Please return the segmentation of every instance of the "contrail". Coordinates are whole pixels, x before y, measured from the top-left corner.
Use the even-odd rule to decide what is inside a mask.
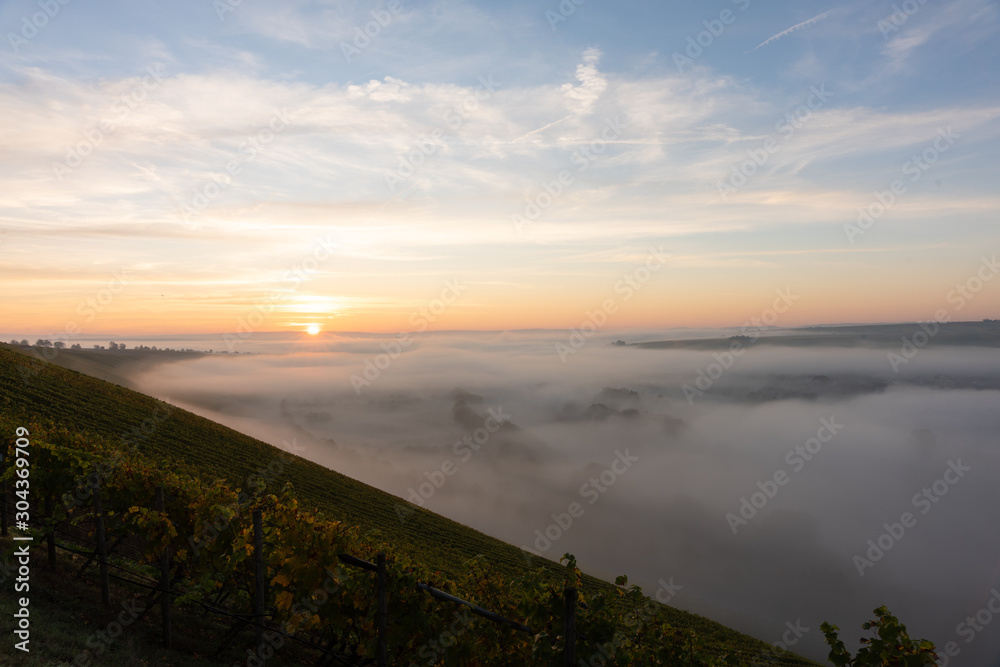
[[[541,132],[558,124],[572,117],[572,114],[553,122],[546,125],[542,127],[531,131],[527,133],[522,136],[508,142],[510,144],[519,142],[536,133]]]
[[[796,30],[807,26],[822,20],[833,14],[833,10],[828,11],[823,13],[805,21],[795,25],[783,31],[772,36],[757,46],[744,53],[747,54],[756,50],[765,45],[791,33]]]

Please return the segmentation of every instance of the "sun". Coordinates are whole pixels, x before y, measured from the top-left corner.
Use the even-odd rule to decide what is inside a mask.
[[[306,329],[307,334],[315,336],[320,333],[321,329],[320,325],[316,324],[309,324]]]

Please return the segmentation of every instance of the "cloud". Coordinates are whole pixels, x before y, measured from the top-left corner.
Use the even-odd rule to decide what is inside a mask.
[[[141,388],[276,444],[296,438],[306,457],[406,498],[450,459],[458,471],[419,500],[428,508],[518,545],[529,545],[570,502],[581,502],[586,511],[545,554],[575,553],[585,570],[609,577],[624,573],[652,594],[660,577],[685,586],[673,603],[773,642],[789,620],[815,629],[824,620],[855,628],[883,601],[918,634],[943,644],[988,591],[1000,542],[982,532],[1000,498],[992,473],[1000,463],[993,444],[1000,363],[978,348],[926,348],[898,375],[892,374],[882,349],[750,349],[690,406],[680,388],[717,360],[710,352],[643,350],[609,345],[620,333],[599,333],[562,365],[554,348],[569,332],[421,335],[357,395],[349,378],[392,344],[393,336],[330,335],[291,355],[281,338],[258,342],[264,355],[204,359],[160,366],[139,379]],[[852,559],[907,510],[917,515],[917,524],[861,578]],[[973,469],[924,515],[911,501],[957,458]],[[728,518],[779,469],[791,478],[734,534]],[[597,477],[625,450],[639,461],[592,503],[580,499],[581,484]],[[510,416],[474,453],[459,443],[485,425],[491,409]],[[806,458],[797,454],[818,431],[823,420],[841,425],[835,436]],[[1000,638],[984,635],[962,652],[970,661],[997,653]],[[796,650],[821,660],[827,654],[819,633],[812,633]]]
[[[909,30],[904,34],[889,40],[884,46],[882,51],[890,60],[890,69],[897,70],[902,67],[904,63],[913,51],[927,42],[938,29],[935,25],[930,27]]]
[[[411,98],[405,91],[410,85],[406,82],[387,75],[383,81],[373,80],[364,85],[347,85],[347,95],[349,99],[355,99],[365,97],[378,102],[390,101],[401,102],[408,102]]]
[[[145,66],[92,80],[68,76],[60,70],[19,65],[15,77],[0,83],[0,100],[7,122],[1,130],[5,150],[0,160],[0,216],[13,241],[4,244],[8,275],[24,274],[39,288],[31,257],[59,252],[59,261],[43,261],[101,281],[104,272],[91,258],[125,267],[146,256],[151,239],[162,252],[155,279],[173,275],[186,290],[195,275],[207,286],[243,271],[248,261],[264,272],[282,271],[320,232],[335,233],[341,246],[337,275],[365,275],[369,281],[355,286],[366,300],[384,297],[392,283],[445,266],[471,267],[469,277],[484,282],[512,281],[502,265],[530,245],[568,244],[577,255],[604,244],[640,252],[649,239],[677,241],[702,235],[780,227],[807,231],[855,217],[874,189],[891,180],[879,159],[896,150],[894,170],[941,127],[953,126],[963,136],[960,149],[943,157],[936,169],[946,178],[959,156],[966,171],[988,168],[1000,111],[982,103],[911,109],[847,106],[837,87],[829,105],[815,111],[745,187],[722,206],[715,186],[767,138],[775,136],[774,124],[801,103],[703,68],[687,74],[651,70],[636,75],[602,71],[603,53],[594,47],[574,54],[569,83],[564,72],[526,84],[509,78],[487,94],[471,76],[461,84],[383,75],[341,84],[243,72],[210,67],[192,73],[166,64],[162,80],[125,114],[115,102],[141,88]],[[894,204],[893,214],[926,219],[953,210],[974,224],[997,204],[994,197],[976,191],[927,189]],[[574,180],[520,239],[510,220],[565,170]],[[289,125],[256,151],[248,143],[278,110],[287,110]],[[602,137],[607,121],[622,118],[624,130],[581,168],[579,155]],[[180,213],[203,189],[217,187],[215,178],[229,182],[195,217],[196,229]],[[52,169],[78,149],[89,151],[81,165],[59,181]],[[547,263],[518,269],[544,277],[566,265]],[[325,273],[312,288],[343,292]],[[108,117],[117,122],[91,145],[96,130]],[[392,191],[386,178],[408,172]],[[237,175],[225,175],[233,160],[240,160]],[[87,252],[65,252],[78,243]]]
[[[608,87],[608,80],[596,69],[602,55],[600,50],[596,48],[588,48],[583,55],[583,62],[576,68],[576,77],[580,85],[564,84],[561,89],[566,98],[570,101],[570,107],[580,114],[587,114],[591,112],[594,106]]]
[[[919,11],[898,16],[894,14],[880,20],[879,25],[888,26],[893,36],[882,46],[881,53],[888,58],[887,73],[893,74],[903,69],[907,62],[914,53],[940,33],[948,33],[949,37],[960,40],[969,47],[994,35],[998,12],[996,6],[988,0],[956,0],[956,1],[925,10],[922,6]],[[882,32],[883,36],[888,37],[889,33]]]

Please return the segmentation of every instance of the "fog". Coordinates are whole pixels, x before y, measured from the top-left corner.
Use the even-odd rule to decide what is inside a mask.
[[[850,647],[874,608],[886,603],[915,636],[934,640],[940,649],[955,641],[951,665],[1000,665],[1000,626],[987,606],[1000,585],[1000,534],[991,518],[1000,504],[997,410],[1000,393],[1000,356],[990,349],[928,346],[895,374],[884,349],[754,347],[724,366],[712,352],[612,346],[613,337],[595,337],[561,358],[555,343],[569,344],[566,333],[428,334],[397,350],[391,337],[321,336],[311,343],[271,344],[268,353],[213,356],[159,366],[135,380],[139,389],[274,444],[295,441],[303,456],[553,560],[573,552],[584,570],[607,579],[625,573],[648,594],[667,595],[660,582],[681,586],[669,604],[704,615],[769,642],[792,639],[789,649],[825,661],[820,622],[835,622]],[[716,379],[697,384],[699,370]],[[788,629],[807,627],[801,640]]]

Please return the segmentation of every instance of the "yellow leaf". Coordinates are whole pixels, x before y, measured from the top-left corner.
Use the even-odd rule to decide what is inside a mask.
[[[282,591],[276,595],[275,600],[276,606],[281,610],[290,609],[293,601],[293,597],[291,593],[287,591]]]

